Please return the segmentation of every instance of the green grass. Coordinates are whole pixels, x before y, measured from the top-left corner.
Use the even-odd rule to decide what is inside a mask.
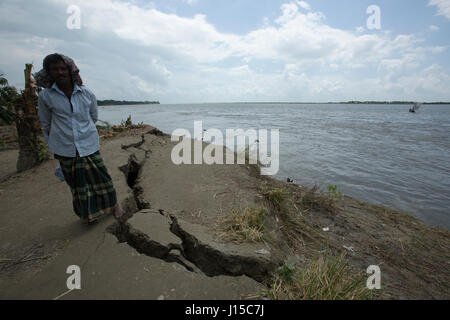
[[[338,189],[337,185],[329,185],[327,189],[328,189],[329,196],[333,198],[340,199],[341,199],[343,195],[341,191]]]
[[[271,286],[264,294],[271,299],[276,300],[363,300],[372,298],[372,292],[366,286],[366,276],[355,271],[351,268],[344,254],[341,255],[334,257],[319,257],[309,263],[305,268],[297,269],[292,265],[286,264],[279,268],[273,279]]]

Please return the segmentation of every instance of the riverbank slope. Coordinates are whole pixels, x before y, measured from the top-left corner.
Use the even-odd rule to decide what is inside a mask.
[[[151,126],[144,126],[101,140],[101,153],[115,185],[119,200],[128,213],[120,221],[107,217],[94,226],[83,226],[72,211],[70,190],[53,175],[57,160],[49,160],[31,170],[18,174],[11,173],[12,165],[2,166],[0,189],[1,204],[0,211],[0,299],[182,299],[240,299],[270,296],[271,286],[280,266],[294,266],[300,271],[319,257],[333,257],[345,254],[353,273],[367,277],[366,268],[371,265],[380,266],[382,289],[374,292],[373,297],[379,299],[449,299],[450,272],[448,267],[450,240],[450,232],[427,226],[410,215],[387,208],[364,203],[348,197],[343,198],[259,175],[256,165],[174,165],[170,157],[174,144],[169,137]],[[224,228],[223,222],[233,213],[244,214],[255,209],[260,213],[260,235],[255,242],[246,241],[246,236]],[[81,271],[81,290],[68,291],[66,270],[69,265],[78,265]],[[2,159],[14,160],[14,150],[2,151]]]

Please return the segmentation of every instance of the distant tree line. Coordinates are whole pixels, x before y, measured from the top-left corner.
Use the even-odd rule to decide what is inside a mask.
[[[340,102],[337,104],[409,104],[413,104],[417,102],[418,101],[349,101],[347,102]],[[422,104],[450,104],[450,102],[426,102]],[[334,102],[330,102],[328,103],[332,103]]]
[[[160,104],[160,102],[158,101],[129,101],[121,100],[123,101],[111,100],[98,100],[97,102],[98,106],[102,106],[121,105],[137,105],[156,104]]]
[[[346,102],[234,102],[232,103],[247,104],[309,104],[307,105],[313,104],[311,105],[318,104],[402,104],[411,105],[417,102],[418,101],[348,101]],[[434,104],[450,105],[450,102],[424,102],[423,104],[429,105]]]

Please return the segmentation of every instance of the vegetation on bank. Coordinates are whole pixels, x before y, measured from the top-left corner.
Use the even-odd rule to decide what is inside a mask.
[[[262,242],[269,246],[270,253],[280,257],[284,262],[265,282],[267,289],[247,297],[289,300],[314,299],[324,300],[339,299],[349,300],[354,299],[447,299],[450,280],[450,272],[444,268],[449,257],[450,237],[448,232],[427,226],[409,214],[384,207],[369,204],[344,196],[336,185],[329,185],[324,192],[317,187],[309,188],[272,179],[261,176],[257,186],[261,199],[255,208],[240,210],[234,209],[218,223],[219,239],[238,242]],[[382,273],[380,290],[368,290],[366,284],[370,275],[366,273],[369,264],[379,266]]]
[[[132,121],[131,116],[130,114],[126,120],[122,120],[120,125],[114,125],[112,126],[107,122],[101,120],[97,120],[104,125],[96,125],[100,138],[110,138],[115,136],[123,132],[133,129],[145,127],[146,125],[142,122],[138,124],[133,124]]]
[[[16,88],[12,86],[9,86],[8,80],[0,73],[0,125],[12,125],[15,121],[14,104],[19,97],[20,99],[20,95]],[[0,140],[0,148],[4,148],[6,145],[5,141]]]
[[[312,260],[304,267],[297,267],[291,263],[287,263],[279,268],[274,276],[270,288],[263,292],[267,297],[274,300],[366,300],[372,298],[372,292],[366,286],[366,280],[365,275],[357,271],[350,266],[345,253],[332,257],[326,256],[318,256]]]
[[[411,105],[417,102],[415,101],[362,101],[358,101],[336,102],[286,102],[274,101],[272,102],[241,102],[223,103],[226,104],[288,104],[286,105],[295,104],[305,105],[324,104],[382,104],[380,105],[387,104],[391,104],[396,105],[398,104],[403,105]],[[423,105],[450,105],[450,102],[424,102]]]
[[[309,212],[327,212],[334,215],[337,209],[335,201],[343,196],[336,186],[328,186],[328,193],[323,193],[316,187],[299,192],[294,192],[283,187],[264,186],[259,190],[265,202],[261,207],[238,209],[233,209],[218,221],[217,230],[218,239],[237,243],[248,242],[264,242],[273,245],[277,242],[272,235],[274,232],[281,231],[283,246],[285,251],[300,252],[308,251],[311,256],[308,263],[303,265],[286,261],[284,265],[280,266],[268,281],[268,288],[258,294],[256,298],[263,298],[289,300],[337,300],[372,299],[372,293],[366,286],[366,276],[355,268],[351,267],[344,250],[338,253],[328,250],[322,254],[317,254],[317,250],[326,240],[322,232],[310,224],[305,217]],[[279,228],[274,230],[274,219]]]
[[[417,102],[418,101],[350,101],[346,102],[339,102],[336,104],[397,104],[404,104],[411,105]],[[422,104],[450,104],[450,102],[426,102]],[[333,102],[328,102],[331,103]]]
[[[336,208],[334,201],[342,196],[338,190],[337,186],[329,186],[327,194],[320,192],[317,187],[308,190],[299,196],[282,187],[274,188],[264,187],[260,190],[268,204],[269,209],[261,207],[238,209],[233,209],[226,215],[219,220],[217,228],[218,239],[237,243],[246,242],[273,242],[269,233],[272,233],[269,220],[274,218],[281,223],[281,227],[284,239],[290,249],[304,251],[306,245],[316,247],[319,241],[325,240],[319,231],[311,227],[303,218],[303,213],[310,210],[334,212]],[[307,264],[301,265],[286,261],[283,265],[278,268],[267,282],[268,288],[257,294],[254,298],[268,298],[274,300],[351,300],[372,299],[372,292],[366,286],[366,275],[351,266],[345,252],[335,255],[328,252],[323,254],[315,254]],[[291,207],[296,209],[293,213]]]
[[[156,104],[160,104],[160,102],[158,101],[129,101],[121,100],[123,101],[111,100],[97,100],[98,107],[99,106],[104,106],[123,105],[141,105]]]
[[[266,202],[263,206],[257,208],[233,209],[218,222],[218,239],[236,242],[263,242],[281,246],[284,251],[309,253],[309,263],[300,264],[287,261],[277,269],[267,282],[268,288],[257,294],[256,298],[266,298],[278,300],[339,300],[372,299],[372,293],[366,286],[366,275],[350,265],[344,250],[325,250],[321,255],[317,250],[325,243],[326,239],[320,229],[316,228],[305,218],[308,213],[323,211],[333,215],[337,211],[335,201],[343,196],[336,186],[329,186],[328,193],[323,193],[316,187],[299,192],[294,192],[283,187],[265,186],[260,189],[261,194]],[[281,230],[281,239],[275,240],[273,233]],[[278,228],[274,230],[274,219]]]
[[[227,241],[248,242],[258,242],[263,239],[264,231],[263,233],[266,211],[264,208],[246,208],[244,209],[233,209],[224,217],[219,221],[218,236],[219,239]]]

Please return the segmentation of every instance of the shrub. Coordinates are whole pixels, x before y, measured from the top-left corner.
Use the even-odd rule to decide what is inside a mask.
[[[263,236],[264,223],[266,211],[262,208],[247,208],[243,210],[232,209],[229,214],[220,220],[218,228],[219,230],[218,239],[229,241],[250,242],[257,242],[261,240]]]
[[[339,188],[335,185],[329,185],[328,188],[328,192],[330,197],[335,198],[342,198],[342,192],[337,189]]]

